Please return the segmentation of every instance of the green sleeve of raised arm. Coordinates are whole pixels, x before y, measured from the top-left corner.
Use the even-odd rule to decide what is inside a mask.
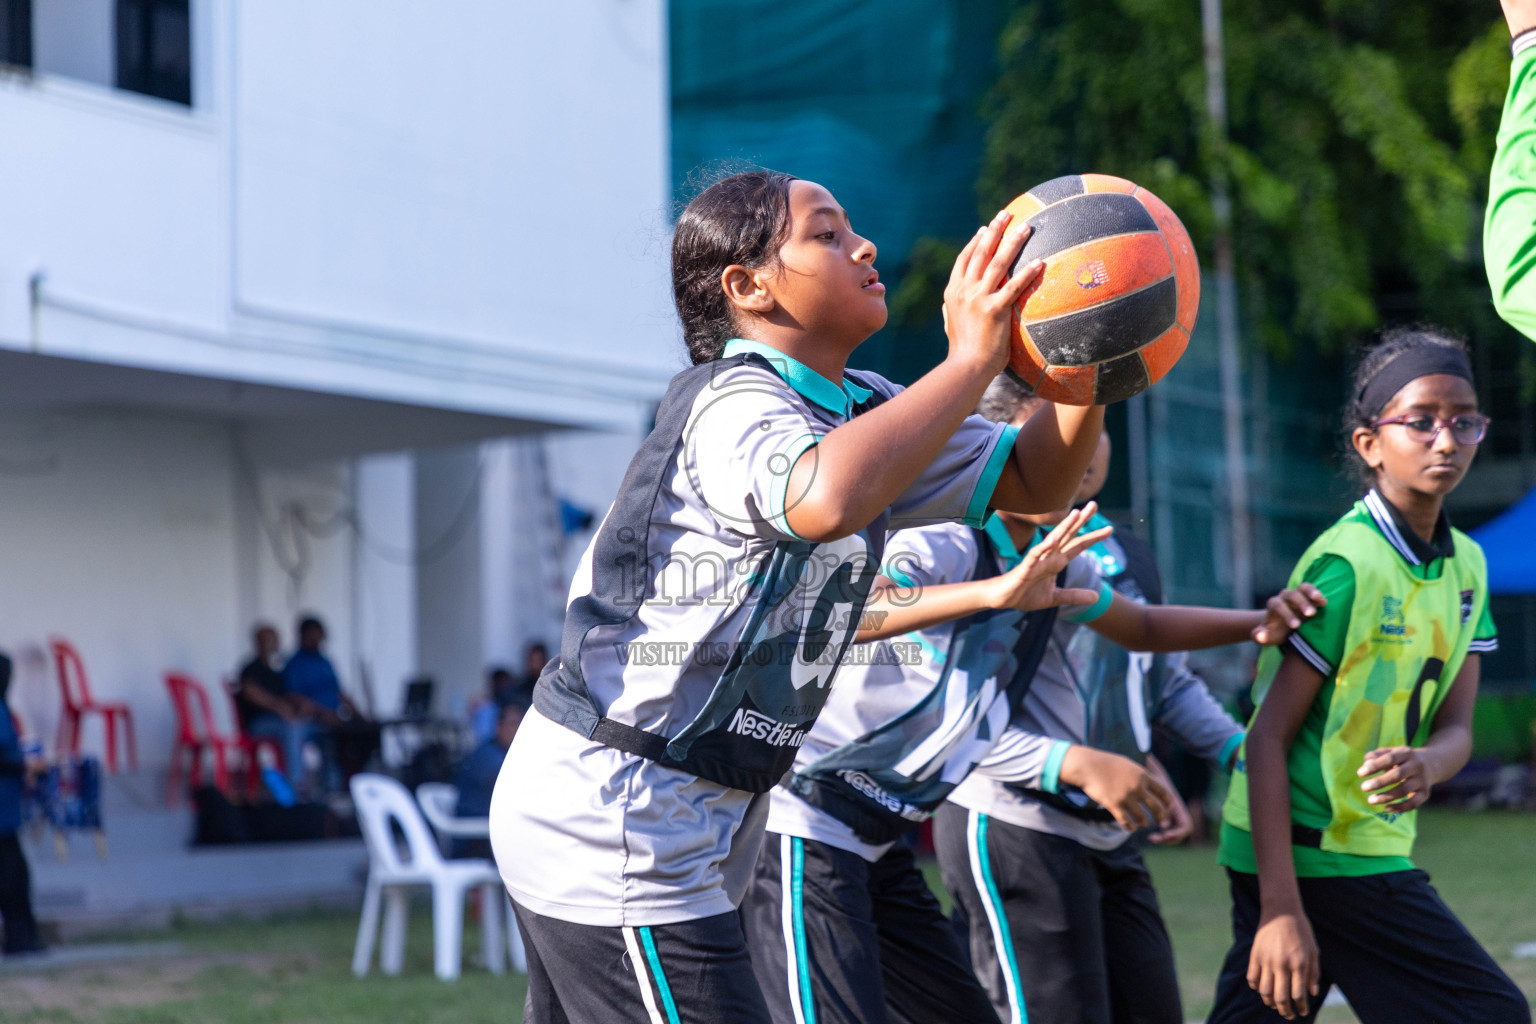
[[[1536,48],[1522,50],[1513,60],[1509,89],[1501,120],[1491,175],[1488,206],[1484,229],[1484,258],[1495,307],[1501,317],[1528,336],[1536,339]]]

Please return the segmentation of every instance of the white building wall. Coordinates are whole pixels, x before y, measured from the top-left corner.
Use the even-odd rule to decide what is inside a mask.
[[[348,691],[361,698],[366,674],[380,714],[399,708],[401,682],[419,669],[444,677],[443,710],[462,702],[489,662],[519,664],[527,641],[556,644],[569,573],[588,535],[559,536],[528,475],[543,454],[549,493],[603,514],[666,379],[684,364],[669,303],[666,27],[664,0],[584,0],[569,4],[475,0],[438,6],[389,0],[193,0],[193,107],[110,89],[115,55],[103,0],[37,2],[36,76],[0,76],[0,349],[16,352],[494,416],[523,438],[488,449],[478,509],[461,547],[422,560],[456,494],[434,499],[433,455],[374,455],[362,428],[318,462],[274,448],[282,402],[193,409],[184,388],[135,383],[96,403],[69,393],[50,411],[0,416],[0,513],[11,542],[0,546],[0,644],[20,655],[16,703],[31,725],[51,736],[57,696],[51,672],[32,655],[55,632],[77,642],[99,696],[133,703],[144,762],[164,763],[172,727],[161,672],[182,668],[212,686],[237,667],[254,621],[273,620],[290,646],[296,614],[315,611],[330,628],[329,651]],[[575,428],[536,442],[530,432],[550,424]]]
[[[409,454],[395,453],[359,459],[354,475],[358,529],[354,536],[354,607],[359,696],[370,701],[376,717],[387,717],[402,708],[405,681],[418,672],[418,640],[415,601],[417,569],[414,506],[415,464]]]
[[[194,106],[190,108],[48,73],[0,79],[0,114],[9,158],[0,162],[0,289],[0,345],[60,355],[570,424],[630,429],[677,365],[665,267],[668,198],[664,7],[660,0],[607,0],[560,5],[484,0],[442,8],[369,0],[193,2]],[[87,0],[70,0],[42,20],[83,45],[101,21]],[[12,314],[36,275],[41,309],[26,320]]]
[[[236,667],[231,661],[242,627],[236,616],[236,568],[229,432],[222,424],[103,412],[0,418],[0,514],[9,538],[0,551],[0,642],[20,663],[12,704],[32,728],[51,741],[57,720],[58,688],[40,654],[48,638],[59,635],[75,643],[85,663],[94,695],[103,700],[129,700],[135,709],[141,761],[163,764],[170,749],[172,724],[161,674],[169,668],[192,672],[212,688]],[[100,751],[99,725],[92,721],[86,728],[85,745]],[[216,709],[223,714],[222,698],[214,692]]]

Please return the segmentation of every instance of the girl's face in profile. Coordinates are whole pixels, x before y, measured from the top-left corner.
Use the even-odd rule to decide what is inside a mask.
[[[779,254],[777,273],[765,283],[777,308],[771,313],[832,342],[845,341],[849,350],[884,326],[888,315],[885,300],[885,288],[873,266],[877,251],[874,244],[853,231],[847,214],[825,187],[799,179],[790,184],[789,207],[790,227]]]
[[[1413,494],[1429,497],[1444,497],[1460,483],[1477,452],[1478,444],[1458,440],[1457,433],[1468,434],[1468,418],[1477,419],[1477,398],[1471,383],[1461,377],[1447,373],[1416,378],[1396,394],[1380,412],[1375,429],[1357,428],[1352,437],[1357,451],[1376,474],[1378,488],[1397,505]]]

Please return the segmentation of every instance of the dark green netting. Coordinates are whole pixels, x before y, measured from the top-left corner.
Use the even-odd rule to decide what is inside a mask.
[[[675,0],[670,4],[673,178],[677,199],[687,198],[689,177],[700,167],[735,159],[781,170],[824,183],[850,212],[854,226],[881,247],[877,267],[895,291],[914,241],[924,236],[963,240],[983,218],[975,194],[985,131],[980,107],[997,74],[996,39],[1014,0]],[[1155,542],[1171,601],[1227,603],[1231,574],[1212,288],[1208,285],[1200,323],[1185,359],[1144,401],[1147,464],[1138,482],[1146,518],[1134,526]],[[1354,497],[1336,459],[1344,367],[1339,359],[1282,365],[1245,357],[1246,426],[1257,587],[1279,587],[1302,550]],[[936,320],[919,331],[889,326],[856,353],[854,363],[908,384],[943,358],[945,343]],[[1127,408],[1111,407],[1107,421],[1118,452],[1101,502],[1123,523],[1133,522]],[[1501,629],[1536,633],[1535,600],[1520,615],[1501,615]],[[1494,657],[1485,668],[1494,676],[1520,674]],[[1511,662],[1536,647],[1512,640]],[[1037,182],[1018,182],[1019,193]]]
[[[879,246],[878,269],[894,290],[914,241],[923,236],[967,238],[979,222],[975,186],[984,130],[977,107],[996,75],[995,42],[1007,4],[993,0],[863,0],[837,4],[796,0],[676,0],[671,5],[672,137],[673,176],[678,198],[686,199],[692,174],[726,160],[747,161],[816,181],[828,187],[849,212],[855,228]],[[942,358],[945,343],[938,329],[907,333],[892,326],[872,340],[855,356],[855,363],[908,383]]]

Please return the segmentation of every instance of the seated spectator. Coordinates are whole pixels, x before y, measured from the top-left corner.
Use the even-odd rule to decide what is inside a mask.
[[[531,695],[532,690],[539,677],[548,661],[548,650],[543,643],[535,642],[528,646],[525,653],[525,669],[522,681],[522,689]]]
[[[534,642],[526,647],[524,672],[500,699],[501,704],[515,703],[525,711],[532,707],[534,687],[548,660],[548,652],[544,643]]]
[[[289,658],[283,670],[283,679],[289,695],[299,700],[301,708],[308,714],[327,725],[335,725],[344,717],[354,717],[356,709],[341,691],[337,673],[329,660],[320,649],[326,638],[326,630],[318,618],[306,617],[298,623],[298,648]]]
[[[491,670],[488,676],[486,692],[476,697],[469,710],[471,730],[477,743],[483,743],[491,739],[495,734],[501,709],[517,700],[519,688],[516,678],[505,667],[496,667]]]
[[[341,690],[338,676],[331,662],[320,650],[327,636],[323,623],[311,615],[300,620],[297,627],[299,648],[289,657],[282,674],[288,697],[300,715],[319,727],[314,736],[320,749],[327,790],[340,788],[341,776],[336,762],[335,747],[331,733],[345,722],[360,719],[359,711]]]
[[[243,730],[250,736],[276,739],[282,746],[286,772],[295,789],[308,793],[312,788],[303,757],[305,743],[323,744],[323,730],[315,715],[298,699],[289,693],[284,674],[276,666],[280,642],[276,628],[263,622],[253,632],[254,656],[241,668],[235,693],[236,710]]]
[[[4,955],[9,956],[42,950],[31,902],[30,870],[18,837],[21,823],[21,802],[26,775],[39,767],[23,757],[17,730],[6,700],[12,673],[12,659],[0,653],[0,917],[4,930]]]
[[[488,818],[494,787],[505,757],[524,715],[523,709],[516,704],[506,704],[500,710],[494,735],[479,746],[461,764],[455,781],[459,792],[455,815],[462,818]],[[452,856],[493,858],[488,839],[456,840],[452,848]]]

